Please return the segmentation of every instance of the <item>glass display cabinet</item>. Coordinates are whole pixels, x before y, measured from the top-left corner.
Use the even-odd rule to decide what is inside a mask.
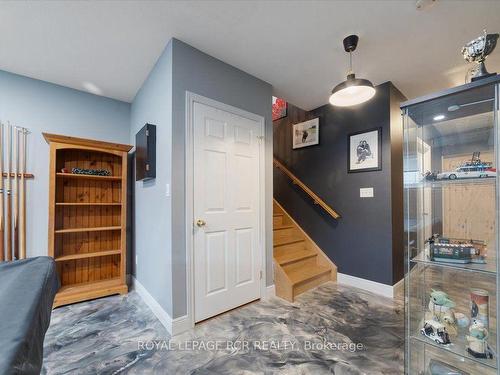
[[[499,367],[499,332],[497,327],[499,250],[499,177],[497,171],[499,160],[499,101],[500,79],[499,75],[406,102],[401,105],[404,128],[404,194],[405,228],[405,326],[406,333],[405,368],[406,374],[457,374],[482,375],[497,374]]]

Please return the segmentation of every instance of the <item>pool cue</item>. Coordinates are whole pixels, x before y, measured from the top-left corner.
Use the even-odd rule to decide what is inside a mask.
[[[22,134],[20,146],[21,146],[20,154],[22,159],[20,164],[21,170],[21,178],[19,202],[20,207],[19,208],[19,237],[20,259],[26,259],[26,208],[25,201],[26,203],[25,186],[26,162],[26,143],[27,133],[26,129],[22,128]]]
[[[0,121],[0,262],[4,261],[5,254],[4,245],[4,238],[5,234],[4,227],[4,185],[3,180],[4,182],[3,171],[3,156],[4,152],[3,143],[4,125]]]
[[[19,254],[18,231],[18,218],[19,212],[18,210],[19,206],[18,202],[19,186],[19,181],[18,177],[19,169],[19,128],[14,126],[13,149],[14,178],[13,201],[13,247],[14,259],[19,259]]]
[[[12,162],[11,148],[12,134],[12,127],[9,122],[7,125],[6,156],[7,158],[7,183],[6,185],[7,189],[6,226],[6,260],[11,262],[12,258],[12,207],[11,184]]]

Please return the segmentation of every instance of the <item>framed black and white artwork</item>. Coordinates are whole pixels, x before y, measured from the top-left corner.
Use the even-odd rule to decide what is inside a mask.
[[[315,118],[304,122],[293,125],[292,129],[293,135],[292,133],[293,149],[295,149],[315,145],[319,144],[319,118]]]
[[[376,128],[372,129],[366,130],[359,132],[348,134],[348,173],[371,171],[378,171],[382,169],[382,128]]]

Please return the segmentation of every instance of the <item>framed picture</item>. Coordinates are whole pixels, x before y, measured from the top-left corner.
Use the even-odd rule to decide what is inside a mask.
[[[382,170],[382,127],[354,133],[348,135],[348,173],[371,171],[377,171]]]
[[[292,130],[293,149],[295,149],[319,144],[319,117],[311,120],[296,124],[293,125]]]
[[[283,99],[276,97],[272,96],[272,121],[274,121],[278,120],[287,116],[287,106],[288,108],[287,102]]]

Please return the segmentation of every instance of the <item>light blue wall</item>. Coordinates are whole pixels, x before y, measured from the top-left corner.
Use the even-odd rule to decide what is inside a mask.
[[[234,67],[204,53],[178,40],[172,39],[172,56],[173,60],[172,71],[173,86],[172,95],[173,106],[172,119],[173,128],[172,135],[172,215],[175,219],[172,223],[172,257],[173,267],[172,272],[173,286],[173,319],[187,314],[186,273],[186,257],[185,242],[186,238],[185,217],[185,140],[186,116],[185,112],[186,90],[247,111],[265,117],[265,164],[266,194],[265,211],[267,236],[266,241],[267,258],[266,267],[266,280],[268,285],[273,284],[272,275],[272,151],[273,144],[272,139],[273,134],[271,113],[272,99],[272,89],[271,85]]]
[[[142,284],[168,314],[172,317],[172,285],[171,232],[172,228],[171,199],[166,196],[166,184],[171,182],[172,120],[172,44],[169,43],[133,101],[131,108],[130,144],[135,144],[135,135],[147,122],[157,126],[156,179],[145,182],[135,182],[134,223],[135,224],[133,253],[131,258],[133,266],[132,271],[137,280]]]
[[[31,132],[28,142],[27,171],[35,174],[35,179],[27,181],[27,256],[47,255],[48,224],[49,148],[41,133],[46,132],[123,143],[129,143],[129,128],[130,104],[33,79],[0,70],[0,121],[5,122],[9,121],[14,125],[27,127]]]

